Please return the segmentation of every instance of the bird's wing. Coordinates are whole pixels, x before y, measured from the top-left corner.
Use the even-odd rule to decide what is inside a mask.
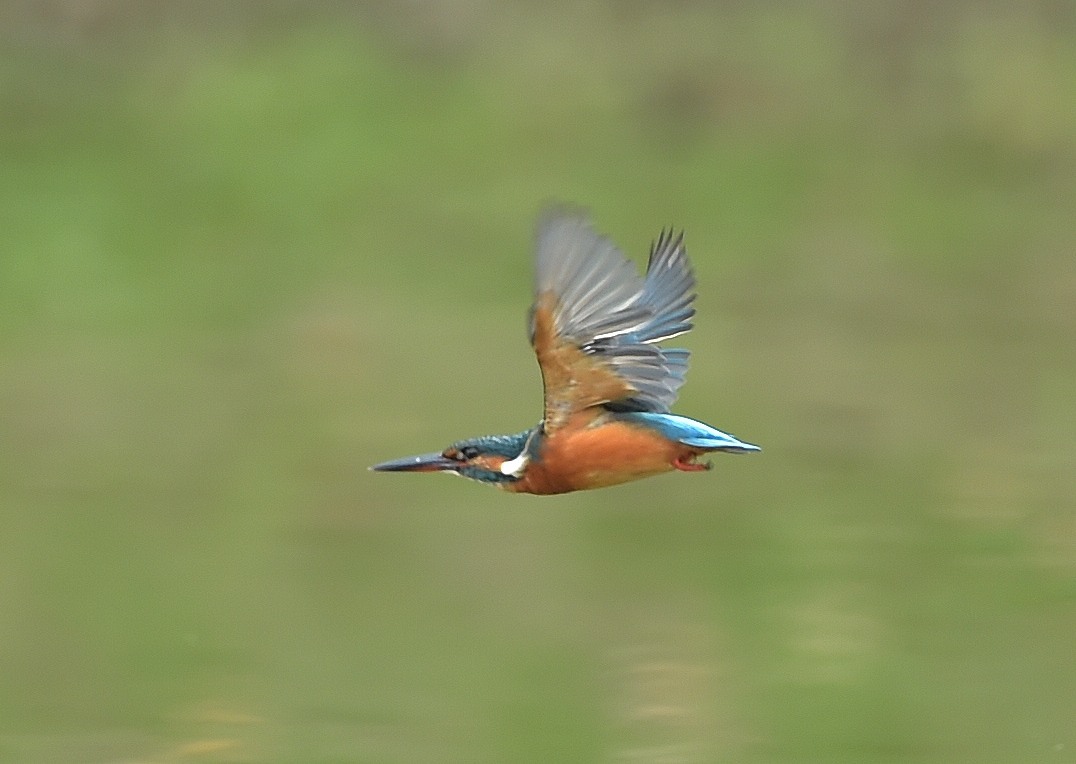
[[[542,371],[545,393],[544,430],[549,433],[564,425],[574,413],[599,404],[617,410],[667,412],[687,374],[688,350],[658,348],[655,343],[682,334],[691,328],[694,279],[680,235],[664,231],[652,248],[645,280],[610,240],[596,233],[582,213],[557,207],[545,212],[538,223],[535,275],[535,297],[530,316],[530,337]]]

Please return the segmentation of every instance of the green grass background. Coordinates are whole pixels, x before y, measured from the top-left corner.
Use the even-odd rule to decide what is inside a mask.
[[[1076,14],[1067,2],[793,3],[504,2],[162,4],[104,1],[3,4],[0,17],[0,761],[25,762],[1072,762],[1076,749]],[[533,218],[549,198],[586,204],[602,229],[638,259],[662,226],[683,226],[699,280],[693,368],[676,409],[766,447],[760,457],[718,457],[715,470],[555,498],[516,497],[458,479],[368,473],[367,465],[478,434],[519,431],[539,418],[541,388],[524,331]]]

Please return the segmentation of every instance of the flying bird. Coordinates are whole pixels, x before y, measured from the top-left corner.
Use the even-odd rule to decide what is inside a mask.
[[[674,470],[689,472],[708,470],[712,465],[698,458],[713,452],[749,453],[762,449],[694,419],[669,412],[684,381],[690,355],[687,349],[661,347],[657,344],[691,330],[695,281],[681,234],[664,229],[651,247],[646,275],[643,279],[611,240],[596,233],[583,212],[557,206],[543,212],[537,224],[534,299],[529,316],[529,336],[541,370],[544,388],[544,416],[536,426],[515,434],[486,436],[458,441],[441,451],[379,463],[370,469],[388,472],[450,472],[512,492],[546,495],[610,486]]]

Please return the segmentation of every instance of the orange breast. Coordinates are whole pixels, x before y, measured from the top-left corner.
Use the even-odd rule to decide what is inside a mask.
[[[665,472],[674,469],[672,461],[694,449],[664,438],[656,432],[645,428],[633,427],[617,420],[587,425],[571,424],[557,431],[544,441],[539,458],[528,466],[522,480],[504,485],[506,490],[539,494],[553,494],[609,486]]]

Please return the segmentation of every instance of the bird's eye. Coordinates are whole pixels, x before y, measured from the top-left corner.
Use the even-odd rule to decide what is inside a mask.
[[[458,452],[466,459],[472,459],[479,455],[479,449],[475,446],[465,446]]]

